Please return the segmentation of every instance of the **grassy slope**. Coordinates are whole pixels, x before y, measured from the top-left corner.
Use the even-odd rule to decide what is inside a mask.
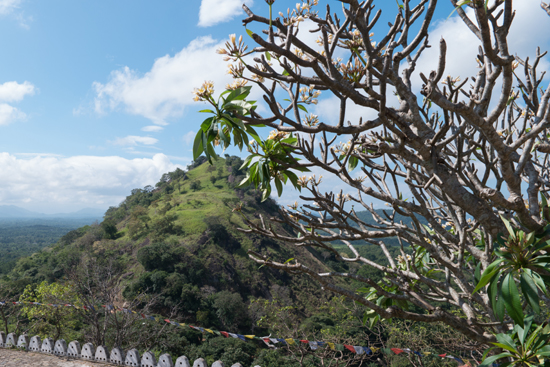
[[[230,174],[224,160],[218,160],[213,169],[206,163],[186,173],[186,177],[177,179],[160,186],[155,192],[156,200],[145,206],[146,213],[150,219],[149,223],[153,223],[165,216],[176,215],[175,224],[181,227],[183,233],[169,235],[160,240],[152,237],[150,233],[138,238],[130,238],[128,227],[132,219],[131,214],[135,207],[124,208],[124,202],[117,210],[119,218],[115,221],[118,232],[116,240],[101,238],[102,232],[101,227],[91,227],[83,231],[83,235],[71,241],[62,240],[55,245],[31,256],[20,260],[14,270],[4,280],[15,282],[14,292],[27,284],[62,279],[66,274],[64,270],[71,262],[87,254],[104,258],[112,258],[120,262],[125,271],[124,284],[130,285],[148,272],[136,258],[140,249],[153,243],[161,241],[169,245],[171,251],[177,254],[183,254],[180,261],[188,259],[198,259],[204,268],[204,275],[198,287],[208,286],[218,291],[226,290],[239,293],[246,300],[249,296],[270,298],[273,285],[288,288],[293,298],[304,308],[309,304],[312,297],[319,297],[318,286],[305,277],[297,277],[265,267],[261,269],[248,257],[246,250],[251,249],[262,252],[271,258],[283,261],[292,257],[300,258],[303,263],[319,270],[328,268],[306,249],[274,241],[267,240],[255,235],[244,234],[236,229],[246,227],[239,212],[232,210],[239,203],[243,203],[242,212],[248,217],[259,221],[259,214],[268,217],[276,215],[274,203],[259,203],[258,194],[251,190],[245,192],[236,190],[227,182]],[[214,239],[206,222],[213,219],[225,228],[230,246]],[[190,184],[194,181],[200,181],[201,189],[193,191]],[[170,186],[174,191],[166,194],[165,185]],[[211,175],[218,177],[215,183],[210,182]],[[281,226],[275,225],[279,231],[285,231]]]

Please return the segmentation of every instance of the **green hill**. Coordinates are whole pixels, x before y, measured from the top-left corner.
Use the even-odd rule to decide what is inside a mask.
[[[246,226],[239,212],[232,209],[241,204],[243,213],[258,220],[260,213],[266,217],[278,215],[278,206],[273,200],[261,201],[261,194],[251,188],[236,188],[245,173],[238,170],[242,162],[237,156],[219,160],[212,166],[200,160],[189,166],[187,173],[179,169],[164,175],[156,185],[134,190],[123,202],[107,211],[102,223],[73,230],[62,237],[58,243],[28,257],[20,259],[12,271],[2,279],[3,287],[12,296],[20,294],[26,285],[70,279],[73,273],[83,266],[84,261],[91,258],[105,266],[115,267],[120,280],[121,298],[130,300],[145,292],[159,298],[154,309],[162,315],[175,309],[180,319],[205,325],[248,330],[253,323],[244,306],[252,297],[269,299],[282,294],[306,316],[325,296],[312,281],[304,277],[297,277],[265,267],[261,269],[247,257],[247,249],[254,249],[274,259],[283,261],[297,256],[306,264],[316,269],[328,269],[311,251],[250,234],[241,233],[237,228]],[[224,320],[222,306],[232,303],[245,309],[239,320]],[[284,232],[285,228],[278,226],[277,230]]]
[[[294,258],[314,270],[348,272],[378,280],[382,278],[382,273],[356,263],[341,263],[330,252],[304,248],[241,232],[237,229],[246,227],[240,213],[259,222],[261,214],[266,218],[277,216],[279,207],[272,199],[261,203],[261,193],[251,188],[236,187],[244,177],[241,158],[227,156],[211,165],[200,159],[189,166],[187,171],[179,170],[164,174],[157,185],[134,189],[118,206],[108,209],[101,223],[82,227],[67,233],[56,243],[18,261],[12,270],[0,278],[0,300],[30,300],[47,304],[86,299],[89,304],[107,304],[141,310],[148,314],[163,315],[179,322],[244,334],[270,335],[362,345],[367,339],[376,345],[389,336],[385,333],[372,333],[363,323],[364,307],[322,291],[317,283],[304,276],[292,275],[266,267],[260,267],[248,258],[247,250],[252,249],[274,260],[283,261]],[[70,314],[64,319],[62,313],[45,311],[41,316],[27,317],[6,307],[5,330],[38,333],[43,337],[57,333],[65,339],[147,349],[195,358],[204,357],[211,362],[219,358],[229,365],[238,362],[269,367],[322,366],[313,352],[296,345],[296,351],[272,350],[261,344],[202,334],[197,331],[135,320],[131,323],[123,323],[124,313],[100,313],[96,320],[87,313]],[[384,263],[384,255],[378,246],[366,244],[359,246],[360,254]],[[284,233],[289,230],[283,225],[272,223],[276,231]],[[360,213],[362,221],[372,221],[370,214]],[[391,245],[390,252],[396,257],[400,248]],[[357,288],[361,285],[342,282],[338,285]],[[346,252],[348,247],[336,245],[339,251]],[[293,354],[298,351],[308,353],[305,357]],[[59,289],[57,294],[40,291]]]

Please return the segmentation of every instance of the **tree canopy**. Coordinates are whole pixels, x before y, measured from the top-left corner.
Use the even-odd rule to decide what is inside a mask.
[[[257,15],[243,5],[248,17],[242,21],[255,46],[246,45],[247,38],[233,36],[218,52],[224,55],[235,81],[215,100],[213,83],[207,82],[195,91],[195,100],[208,102],[213,109],[202,110],[210,116],[203,122],[194,142],[194,155],[216,160],[215,146],[235,146],[249,150],[243,166],[250,169],[242,184],[254,184],[268,197],[273,184],[280,196],[287,183],[301,191],[303,204],[281,209],[282,220],[296,234],[286,236],[273,230],[268,220],[248,218],[246,231],[333,253],[339,261],[365,264],[385,274],[381,281],[346,272],[318,273],[295,258],[281,264],[260,251],[249,251],[250,257],[260,264],[294,273],[308,274],[326,290],[342,294],[370,308],[367,319],[394,318],[427,322],[442,322],[481,344],[496,341],[495,334],[509,331],[511,322],[524,327],[524,313],[538,313],[541,300],[546,300],[549,269],[550,208],[548,204],[550,184],[549,89],[542,84],[545,72],[538,69],[546,53],[537,48],[535,59],[516,54],[508,40],[515,12],[512,0],[482,1],[450,1],[462,21],[479,42],[478,58],[459,62],[478,64],[477,74],[447,76],[447,43],[454,39],[430,40],[429,33],[437,7],[442,5],[436,0],[398,1],[397,12],[388,16],[376,7],[376,1],[341,0],[342,12],[332,12],[328,5],[324,16],[316,8],[317,0],[307,0],[273,18],[274,0],[267,1],[270,16]],[[322,93],[331,95],[339,112],[339,119],[329,122],[310,112]],[[431,46],[439,47],[438,67],[427,75],[417,70],[420,56]],[[380,247],[386,256],[385,263],[370,260],[357,251],[357,240]],[[325,192],[320,176],[301,174],[323,171],[340,179],[342,190]],[[347,113],[350,104],[360,107],[369,118],[350,119]],[[263,92],[263,109],[250,99],[251,87]],[[376,223],[367,223],[357,216],[357,208],[370,211]],[[388,240],[397,238],[401,253],[395,258],[389,250]],[[373,34],[375,25],[389,20],[387,34]],[[341,279],[351,279],[364,284],[358,290],[342,285]],[[314,25],[310,32],[319,36],[314,44],[304,28],[305,20]],[[348,247],[348,254],[334,249],[333,241],[340,241]],[[261,126],[274,129],[267,138],[260,137]],[[383,214],[374,209],[373,202],[389,206]],[[263,35],[251,31],[262,25]],[[398,103],[390,102],[392,93],[398,97]],[[417,76],[422,85],[414,85]]]

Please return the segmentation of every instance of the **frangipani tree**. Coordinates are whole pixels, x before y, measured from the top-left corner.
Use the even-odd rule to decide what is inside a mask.
[[[194,154],[216,159],[215,146],[247,148],[250,154],[244,163],[250,170],[243,184],[253,184],[269,196],[274,185],[280,196],[286,182],[301,191],[304,204],[281,209],[282,220],[294,229],[295,236],[274,231],[267,220],[248,220],[248,230],[302,246],[311,246],[332,252],[341,261],[365,264],[386,274],[381,282],[346,272],[319,273],[295,260],[279,264],[252,250],[249,257],[260,264],[294,273],[308,274],[326,290],[347,296],[373,310],[367,316],[444,323],[482,344],[496,341],[494,334],[509,331],[511,322],[523,326],[524,312],[538,312],[550,277],[549,237],[550,141],[550,88],[542,84],[544,73],[537,69],[546,53],[538,50],[534,59],[514,55],[507,41],[514,16],[513,0],[482,1],[450,1],[459,16],[480,43],[477,59],[460,61],[480,65],[476,75],[446,76],[448,38],[434,42],[428,37],[438,0],[398,1],[386,34],[375,36],[372,30],[383,17],[374,0],[342,0],[340,17],[327,6],[325,16],[316,11],[317,0],[305,1],[273,18],[274,0],[268,0],[269,17],[259,16],[243,5],[248,16],[243,25],[263,25],[263,35],[247,30],[255,45],[252,49],[234,35],[219,53],[224,54],[236,81],[216,101],[213,86],[208,83],[195,91],[196,99],[209,102],[212,106],[195,139]],[[339,117],[336,121],[324,121],[309,112],[321,93],[335,96]],[[417,71],[419,57],[431,45],[439,48],[438,68],[427,75]],[[340,178],[343,192],[324,192],[319,177],[301,175],[315,168]],[[387,264],[376,263],[360,255],[355,243],[360,240],[380,247],[387,256]],[[304,31],[300,27],[305,19],[315,25],[316,45],[303,41]],[[263,92],[264,113],[257,112],[257,103],[248,99],[251,86]],[[346,107],[349,102],[364,109],[366,118],[348,120]],[[401,256],[393,258],[384,239],[397,238],[401,246]],[[341,277],[365,283],[359,291],[341,286]],[[367,224],[356,215],[356,210],[369,210],[377,224]],[[346,244],[352,257],[339,253],[331,245],[335,240]],[[383,215],[372,207],[373,199],[390,207]],[[262,139],[254,127],[274,128],[269,137]],[[412,84],[416,74],[423,81],[420,89]],[[398,221],[396,215],[409,217],[410,225]],[[444,310],[441,305],[451,305],[456,312]],[[395,104],[388,103],[394,93],[399,101]]]

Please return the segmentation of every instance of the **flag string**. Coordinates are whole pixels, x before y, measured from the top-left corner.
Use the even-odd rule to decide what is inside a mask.
[[[202,333],[208,333],[229,338],[229,337],[239,339],[244,341],[249,340],[259,340],[273,348],[275,344],[288,345],[298,345],[303,344],[309,346],[311,350],[316,350],[322,347],[325,347],[335,351],[347,351],[359,355],[372,355],[379,352],[398,355],[403,353],[416,355],[419,357],[425,357],[431,355],[453,360],[458,362],[459,367],[467,367],[471,366],[469,359],[464,359],[447,354],[438,354],[427,352],[414,351],[408,348],[381,348],[350,345],[319,341],[312,341],[304,339],[284,338],[260,337],[253,335],[245,335],[215,330],[211,328],[205,328],[184,323],[180,323],[161,316],[156,317],[132,310],[112,305],[99,305],[79,306],[67,303],[61,303],[57,304],[49,303],[43,303],[28,301],[0,301],[0,306],[9,305],[31,305],[53,307],[72,307],[78,310],[82,309],[86,311],[97,311],[97,309],[105,308],[108,311],[120,312],[139,315],[142,319],[146,319],[160,323],[164,322],[179,327],[188,327]],[[499,364],[493,363],[492,366],[496,367]]]

